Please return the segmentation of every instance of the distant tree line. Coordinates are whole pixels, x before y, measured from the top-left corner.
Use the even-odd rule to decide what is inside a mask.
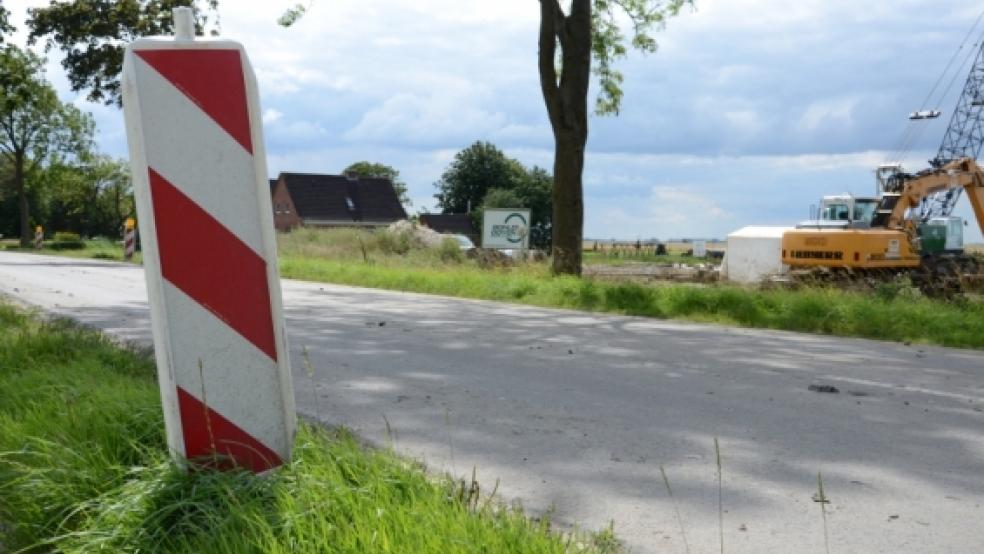
[[[35,225],[41,225],[49,231],[71,231],[87,236],[119,236],[123,219],[133,214],[133,202],[129,176],[124,163],[98,154],[94,148],[94,123],[91,116],[69,103],[62,102],[44,75],[44,60],[30,51],[7,43],[0,50],[0,235],[20,237],[22,246],[30,242]]]

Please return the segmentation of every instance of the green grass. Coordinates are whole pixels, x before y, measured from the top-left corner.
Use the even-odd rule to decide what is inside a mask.
[[[0,500],[0,551],[249,553],[360,552],[601,552],[618,550],[612,534],[562,536],[551,532],[547,518],[536,521],[447,479],[428,477],[419,466],[387,452],[366,449],[344,430],[327,431],[301,425],[292,463],[261,478],[246,472],[181,471],[167,457],[159,397],[151,359],[116,347],[98,334],[61,322],[43,323],[0,304]]]
[[[123,247],[121,242],[108,239],[96,239],[92,240],[84,240],[85,248],[76,250],[54,250],[49,247],[38,250],[31,248],[21,248],[17,240],[0,240],[0,249],[4,250],[31,253],[35,253],[85,259],[99,259],[123,261]],[[138,264],[142,263],[142,256],[141,252],[136,252],[132,261]]]
[[[443,260],[431,249],[416,248],[400,254],[373,247],[373,235],[365,232],[305,230],[280,237],[281,272],[284,277],[359,286],[574,309],[772,329],[984,349],[984,301],[947,302],[925,298],[902,287],[887,285],[872,294],[825,288],[807,288],[799,290],[764,290],[728,285],[701,286],[673,284],[653,285],[608,282],[570,277],[552,277],[546,263],[524,263],[508,268],[482,268],[471,260]],[[366,247],[365,257],[358,240]]]

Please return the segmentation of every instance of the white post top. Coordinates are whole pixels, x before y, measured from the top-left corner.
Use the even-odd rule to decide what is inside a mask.
[[[172,11],[174,26],[175,40],[194,40],[195,36],[195,26],[193,10],[189,7],[175,7]]]

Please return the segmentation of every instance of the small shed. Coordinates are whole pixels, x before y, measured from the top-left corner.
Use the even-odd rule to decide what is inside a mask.
[[[781,247],[782,235],[793,227],[748,226],[729,234],[727,238],[727,247],[721,270],[722,278],[739,283],[757,283],[767,276],[785,273],[789,268],[782,263]]]
[[[431,229],[436,232],[444,234],[457,234],[464,235],[471,239],[475,244],[479,243],[480,234],[475,226],[471,214],[420,214],[419,219],[420,224]]]

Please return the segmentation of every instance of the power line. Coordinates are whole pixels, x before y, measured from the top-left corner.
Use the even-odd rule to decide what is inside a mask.
[[[926,110],[934,94],[949,73],[954,61],[958,59],[960,53],[974,34],[984,17],[984,10],[978,16],[969,30],[949,60],[917,111],[921,112]],[[918,142],[925,130],[924,120],[914,120],[909,123],[894,150],[896,163],[901,164],[905,157],[910,151],[914,144]],[[953,74],[949,83],[936,104],[937,108],[949,93],[958,77],[963,74],[962,70],[976,53],[977,48],[970,50],[964,60]],[[984,39],[984,30],[982,32],[974,46],[978,46]]]

